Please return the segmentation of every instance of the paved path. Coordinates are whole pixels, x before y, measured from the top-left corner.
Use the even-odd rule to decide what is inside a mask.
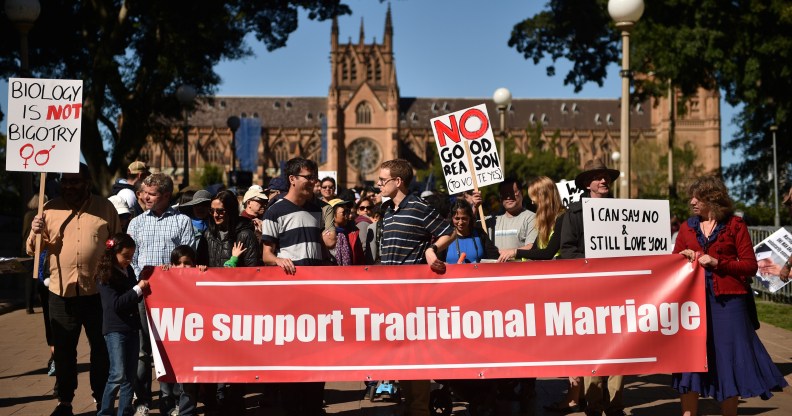
[[[0,415],[49,415],[56,403],[52,396],[54,377],[47,377],[45,367],[50,354],[45,343],[41,309],[37,307],[35,315],[27,315],[23,309],[0,314]],[[625,400],[628,408],[626,413],[637,416],[654,416],[679,415],[678,397],[669,387],[670,375],[647,375],[626,377]],[[328,383],[326,391],[327,413],[348,416],[401,416],[400,407],[393,402],[379,400],[372,402],[363,399],[363,382],[345,382],[341,383]],[[763,324],[759,335],[776,363],[792,385],[792,332]],[[792,414],[792,388],[788,388],[783,392],[777,393],[770,401],[763,401],[757,398],[741,401],[739,415],[787,416]],[[88,379],[88,353],[87,340],[83,335],[79,350],[79,386],[74,402],[76,415],[93,415],[94,404],[90,395]],[[258,386],[246,396],[247,415],[265,415],[280,416],[284,413],[265,386]],[[541,416],[553,414],[542,411],[542,405],[561,399],[565,383],[560,379],[540,379],[537,384],[537,398],[532,409],[522,414]],[[717,403],[705,399],[700,407],[700,415],[719,415]],[[464,407],[460,402],[454,409],[454,415],[465,415]]]

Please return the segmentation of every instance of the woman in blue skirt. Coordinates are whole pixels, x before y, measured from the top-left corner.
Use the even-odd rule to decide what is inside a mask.
[[[764,399],[771,397],[771,390],[788,386],[782,374],[773,362],[756,334],[751,317],[754,307],[749,298],[752,294],[747,280],[757,272],[757,264],[750,236],[743,220],[732,213],[732,203],[725,186],[719,178],[709,176],[696,179],[688,189],[692,215],[681,227],[673,250],[705,268],[707,323],[707,372],[673,374],[673,387],[680,393],[683,416],[693,416],[697,414],[699,396],[712,397],[721,402],[721,415],[737,415],[738,399],[760,396]]]

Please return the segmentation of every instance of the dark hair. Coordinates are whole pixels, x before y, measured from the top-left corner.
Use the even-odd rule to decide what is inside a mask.
[[[330,181],[333,185],[334,189],[336,186],[336,182],[334,178],[329,176],[325,176],[327,177],[322,178],[320,182],[320,184],[322,184],[327,181]]]
[[[453,223],[453,217],[456,215],[457,211],[463,211],[470,219],[470,228],[473,229],[475,225],[475,219],[472,207],[467,201],[462,198],[457,198],[453,205],[452,204],[448,218],[449,222]]]
[[[504,181],[500,183],[498,188],[499,192],[507,188],[509,191],[513,191],[513,184],[517,185],[518,190],[523,190],[523,185],[522,181],[518,178],[514,177],[507,177]]]
[[[101,257],[96,271],[95,278],[100,282],[104,284],[108,284],[113,274],[112,271],[116,264],[116,254],[127,248],[135,248],[136,244],[132,237],[125,233],[117,233],[105,242],[105,250]]]
[[[197,255],[195,250],[191,246],[187,245],[179,245],[173,249],[170,255],[170,264],[177,264],[181,257],[187,257],[191,259],[195,264]]]
[[[236,226],[239,221],[239,204],[236,195],[231,191],[225,190],[220,192],[212,198],[212,201],[219,200],[222,204],[226,212],[225,217],[225,223],[228,225],[227,230],[233,235],[235,232]],[[210,232],[217,237],[219,230],[213,219],[212,221],[208,221],[208,227]]]
[[[314,173],[318,172],[317,164],[313,161],[302,157],[296,157],[287,161],[285,169],[285,175],[288,179],[288,176],[295,176],[299,175],[301,170],[304,168],[313,172]]]
[[[447,196],[443,194],[434,194],[427,196],[424,200],[427,204],[436,210],[442,218],[447,218],[450,214],[450,204],[449,200]]]

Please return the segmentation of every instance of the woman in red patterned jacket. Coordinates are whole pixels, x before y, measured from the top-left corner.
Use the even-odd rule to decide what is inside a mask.
[[[696,179],[688,190],[692,215],[680,228],[676,241],[674,251],[705,268],[707,303],[707,352],[708,372],[673,374],[673,386],[681,395],[682,410],[684,415],[696,415],[699,396],[712,397],[721,402],[721,415],[736,415],[739,397],[745,398],[759,396],[766,399],[772,396],[770,390],[788,385],[773,362],[756,334],[748,312],[747,294],[751,293],[747,280],[757,272],[757,264],[750,236],[743,220],[732,213],[732,203],[725,186],[719,178],[708,176]]]

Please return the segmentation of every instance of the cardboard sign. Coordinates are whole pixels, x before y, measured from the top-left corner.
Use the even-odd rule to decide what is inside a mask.
[[[447,188],[449,194],[462,192],[497,183],[502,182],[504,177],[501,162],[485,104],[476,106],[431,119],[431,124],[442,166]]]
[[[583,198],[583,212],[586,258],[595,258],[637,256],[668,254],[672,252],[674,243],[670,239],[670,209],[668,200],[613,199],[609,198]]]
[[[79,172],[83,84],[82,80],[39,79],[11,78],[8,83],[8,108],[6,170],[11,171],[38,172]]]
[[[790,282],[782,282],[778,275],[785,262],[792,254],[792,236],[785,228],[781,228],[775,232],[754,247],[757,262],[759,267],[757,271],[757,281],[772,293],[776,292]]]
[[[401,266],[371,266],[299,267],[292,277],[276,267],[249,268],[157,269],[150,280],[152,291],[146,302],[161,381],[242,383],[403,379],[481,379],[564,376],[571,374],[634,374],[706,371],[706,311],[703,267],[676,255],[635,258],[539,261],[527,263],[469,264],[450,265],[442,276],[432,273],[427,265]]]
[[[559,192],[563,206],[567,208],[573,203],[579,201],[581,196],[584,191],[583,189],[578,189],[574,181],[575,180],[562,180],[556,183],[556,186]]]

